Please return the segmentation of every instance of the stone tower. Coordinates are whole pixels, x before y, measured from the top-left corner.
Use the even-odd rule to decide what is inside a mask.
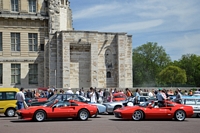
[[[72,13],[70,7],[70,2],[67,0],[49,0],[49,11],[48,9],[49,17],[49,33],[52,34],[56,32],[57,31],[73,30],[72,25]]]

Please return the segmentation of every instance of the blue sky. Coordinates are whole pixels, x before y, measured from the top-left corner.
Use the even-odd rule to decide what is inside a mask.
[[[72,10],[73,16],[73,26],[75,30],[97,31],[108,32],[126,32],[130,35],[132,35],[133,42],[132,43],[133,48],[140,46],[148,42],[157,42],[159,46],[163,46],[166,52],[170,56],[172,60],[177,60],[181,59],[181,56],[185,54],[195,54],[200,55],[200,0],[70,0],[70,7]]]

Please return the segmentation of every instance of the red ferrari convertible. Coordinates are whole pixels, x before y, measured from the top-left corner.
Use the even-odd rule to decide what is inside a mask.
[[[65,102],[58,102],[58,100],[54,100],[56,101],[49,102],[42,106],[32,106],[25,109],[19,110],[17,110],[18,117],[19,119],[30,120],[38,121],[40,122],[45,120],[45,119],[64,118],[75,118],[85,121],[83,120],[87,120],[90,117],[96,114],[97,110],[97,106],[80,102],[73,100],[72,100]]]
[[[170,101],[166,101],[164,105],[166,106],[162,107],[157,107],[155,106],[155,102],[153,101],[152,103],[145,106],[136,106],[128,107],[130,106],[120,108],[114,111],[114,113],[115,117],[119,118],[128,119],[132,119],[137,121],[145,119],[170,119],[174,118],[179,121],[184,121],[186,117],[192,117],[193,113],[193,108],[190,106],[186,106],[182,104],[178,104]]]

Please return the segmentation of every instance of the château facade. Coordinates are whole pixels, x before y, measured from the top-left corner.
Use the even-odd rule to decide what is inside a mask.
[[[13,87],[36,88],[41,87],[54,86],[57,88],[80,88],[82,87],[87,88],[91,87],[104,88],[112,87],[119,88],[132,87],[132,36],[125,33],[104,32],[92,31],[80,31],[74,30],[72,22],[72,13],[69,0],[0,0],[0,87]]]

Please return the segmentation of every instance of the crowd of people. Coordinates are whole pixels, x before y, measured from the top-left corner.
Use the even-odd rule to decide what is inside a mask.
[[[100,89],[97,90],[97,88],[90,87],[89,89],[85,91],[84,88],[78,89],[74,92],[70,87],[65,90],[61,89],[59,90],[54,87],[50,87],[46,90],[41,90],[43,91],[35,90],[24,90],[24,88],[21,88],[19,93],[17,93],[16,98],[18,101],[17,103],[19,108],[23,108],[23,104],[22,103],[24,98],[35,98],[46,97],[47,99],[54,95],[55,94],[76,94],[89,98],[92,103],[96,103],[111,102],[113,101],[113,95],[116,93],[124,93],[127,97],[134,96],[135,98],[135,103],[133,104],[139,104],[140,98],[140,96],[144,93],[148,96],[153,98],[153,97],[157,99],[158,101],[158,105],[161,106],[159,107],[164,106],[164,101],[170,98],[169,97],[169,96],[176,95],[176,99],[174,100],[178,103],[181,103],[182,95],[193,95],[192,90],[191,89],[188,93],[186,89],[183,93],[178,87],[175,91],[162,89],[163,88],[155,89],[150,89],[152,90],[146,89],[136,89],[135,92],[132,91],[128,88],[123,89],[125,90],[117,90],[116,88]]]

